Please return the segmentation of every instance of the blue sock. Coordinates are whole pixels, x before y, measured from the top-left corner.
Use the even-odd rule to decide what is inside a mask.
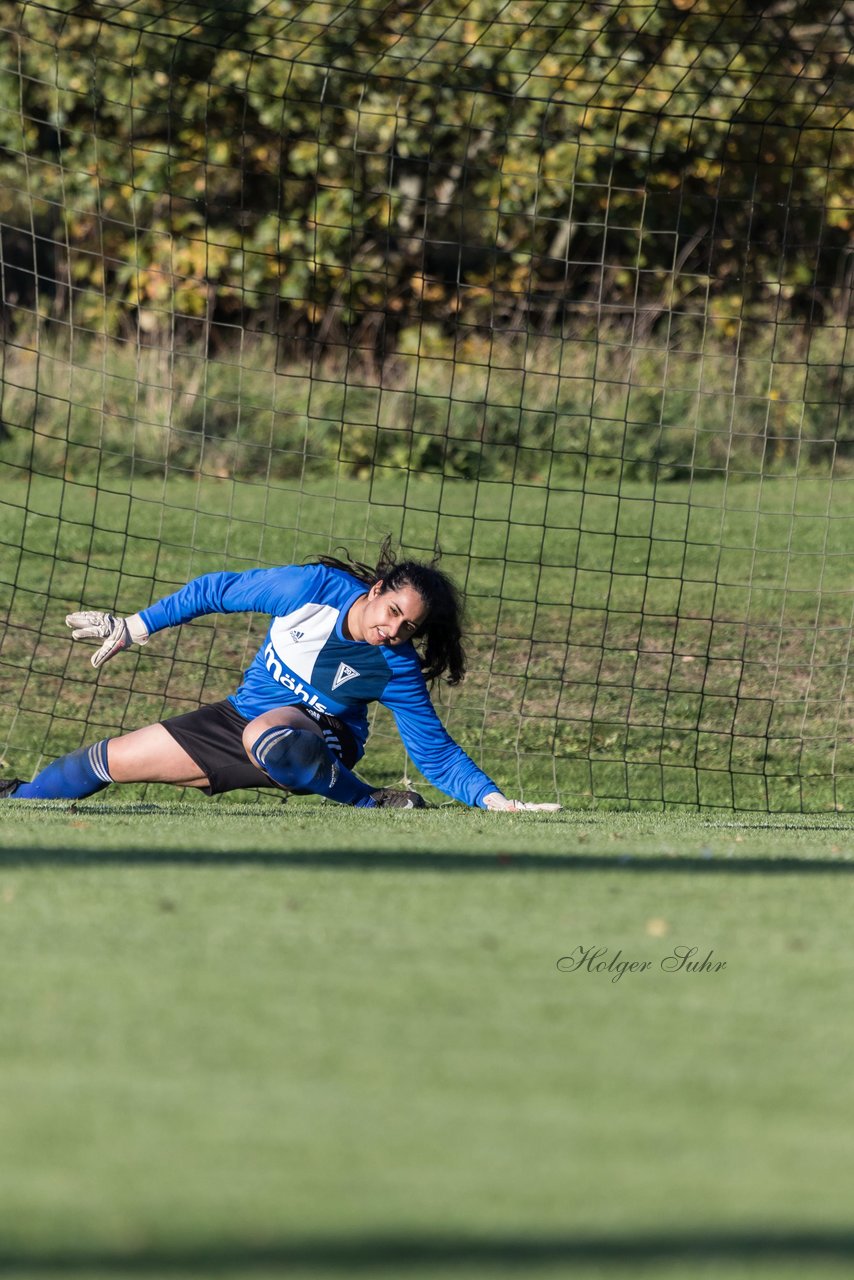
[[[251,756],[254,762],[276,782],[289,789],[323,795],[344,804],[360,807],[374,807],[372,793],[375,789],[360,780],[344,766],[319,736],[310,731],[296,730],[286,726],[275,726],[262,732],[253,745]]]
[[[10,799],[77,799],[86,797],[103,789],[112,782],[107,765],[107,739],[88,747],[83,747],[53,762],[40,772],[32,782],[20,784]]]

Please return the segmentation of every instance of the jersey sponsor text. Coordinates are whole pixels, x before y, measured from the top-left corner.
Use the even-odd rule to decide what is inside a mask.
[[[299,680],[295,680],[293,675],[283,667],[272,644],[268,643],[264,652],[266,668],[271,677],[284,687],[302,699],[305,704],[314,708],[321,713],[326,713],[328,709],[318,698],[316,694],[310,692]]]

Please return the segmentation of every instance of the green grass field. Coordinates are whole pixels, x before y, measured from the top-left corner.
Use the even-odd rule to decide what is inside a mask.
[[[570,487],[341,476],[268,486],[205,477],[111,478],[106,462],[99,486],[6,472],[0,479],[3,556],[0,697],[4,772],[28,774],[52,754],[230,693],[264,631],[258,619],[198,621],[95,674],[62,625],[68,609],[112,605],[130,612],[203,571],[303,559],[343,542],[366,558],[388,531],[417,553],[439,541],[468,594],[472,668],[461,694],[438,696],[448,728],[509,792],[571,806],[557,815],[497,815],[450,805],[423,813],[363,813],[307,800],[210,802],[158,788],[109,790],[89,803],[1,804],[0,1272],[36,1280],[63,1276],[329,1280],[344,1276],[487,1277],[843,1277],[854,1261],[850,1214],[854,1036],[845,1013],[854,956],[848,888],[854,869],[854,737],[846,692],[854,523],[845,480],[777,476],[754,482]],[[378,784],[397,781],[408,767],[391,722],[377,715],[363,772]],[[705,969],[667,971],[689,947]]]
[[[843,816],[800,818],[597,813],[508,816],[461,810],[366,814],[310,802],[240,806],[125,803],[117,790],[104,803],[0,805],[0,926],[3,942],[0,1061],[0,1270],[25,1277],[418,1277],[750,1277],[849,1276],[854,1255],[850,1213],[854,1034],[845,1009],[854,956],[850,916],[854,829]],[[644,972],[567,971],[556,963],[583,948],[607,948],[606,961],[651,962]],[[720,971],[666,972],[660,964],[682,946],[726,964]]]

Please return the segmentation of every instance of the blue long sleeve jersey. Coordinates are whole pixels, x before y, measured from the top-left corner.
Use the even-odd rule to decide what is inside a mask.
[[[484,796],[499,789],[448,735],[433,707],[413,644],[376,646],[347,639],[342,628],[350,607],[366,590],[365,584],[346,572],[316,564],[252,570],[244,573],[216,572],[199,577],[140,613],[149,634],[206,614],[250,611],[273,615],[265,640],[246,672],[242,684],[229,700],[247,720],[283,705],[306,706],[342,719],[352,731],[363,749],[368,735],[367,704],[377,700],[390,709],[409,755],[428,780],[456,800],[483,807]]]

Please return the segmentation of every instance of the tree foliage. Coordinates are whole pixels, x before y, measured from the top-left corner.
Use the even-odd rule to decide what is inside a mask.
[[[820,321],[846,310],[850,299],[854,155],[850,54],[854,12],[847,0],[649,0],[648,4],[582,3],[578,0],[374,0],[355,6],[294,0],[233,0],[212,5],[155,0],[129,5],[59,0],[54,4],[0,0],[0,197],[7,320],[32,307],[97,332],[210,337],[211,326],[255,327],[329,346],[361,346],[380,363],[417,327],[420,341],[481,329],[588,331],[606,315],[642,337],[660,324],[707,324],[742,334],[769,316]]]

